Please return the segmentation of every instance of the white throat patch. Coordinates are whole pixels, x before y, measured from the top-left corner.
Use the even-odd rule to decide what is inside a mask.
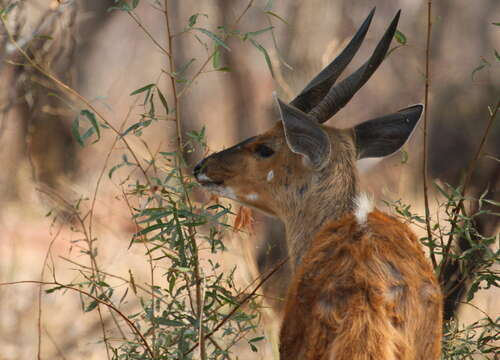
[[[359,193],[355,199],[355,216],[357,221],[360,226],[366,224],[368,216],[374,209],[374,203],[372,199],[365,193]]]
[[[197,180],[202,181],[211,182],[212,180],[212,179],[208,177],[208,176],[203,173],[201,173],[196,175]]]
[[[220,196],[230,199],[234,200],[238,200],[236,195],[233,189],[230,187],[216,186],[218,187],[213,187],[208,190]]]
[[[247,200],[252,201],[254,201],[258,199],[258,194],[254,193],[251,193],[245,196]]]
[[[274,177],[274,173],[273,170],[270,170],[268,173],[266,178],[268,182],[271,182]]]

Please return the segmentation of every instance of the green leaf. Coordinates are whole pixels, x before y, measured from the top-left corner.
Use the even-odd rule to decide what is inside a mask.
[[[156,317],[155,319],[154,317],[154,322],[160,325],[172,326],[176,327],[177,326],[185,326],[185,324],[183,322],[175,320],[171,320],[164,318],[160,317]]]
[[[138,237],[148,233],[155,230],[164,228],[168,225],[164,223],[159,223],[161,224],[156,224],[142,230],[133,235],[135,236],[133,237]]]
[[[218,47],[217,47],[215,51],[214,51],[212,64],[214,69],[218,69],[220,65],[220,51]]]
[[[149,84],[136,90],[131,93],[130,92],[130,96],[134,95],[150,90],[152,87],[157,86],[153,83],[152,83],[150,84]]]
[[[268,1],[263,10],[265,11],[263,12],[267,12],[271,10],[273,6],[273,0],[268,0]]]
[[[492,22],[492,24],[496,26],[500,26],[500,22]]]
[[[188,22],[189,27],[191,27],[195,25],[197,20],[198,14],[194,14],[189,17]]]
[[[250,42],[264,55],[265,60],[273,78],[274,78],[274,73],[272,67],[271,61],[267,51],[262,45],[252,38],[249,38]]]
[[[197,59],[194,58],[192,58],[184,64],[178,69],[177,68],[176,74],[181,75],[187,70],[192,63]]]
[[[83,311],[85,312],[89,312],[96,308],[98,304],[98,301],[94,300],[85,308],[84,309]]]
[[[149,98],[149,102],[150,108],[148,114],[150,118],[154,118],[155,116],[155,112],[154,99],[154,92]]]
[[[92,128],[87,129],[87,131],[82,135],[81,136],[81,140],[84,142],[93,135],[95,131],[94,128],[90,127]]]
[[[107,10],[108,12],[114,10],[129,11],[133,10],[131,6],[126,2],[123,0],[117,1],[119,0],[115,0],[115,3],[119,4],[116,6],[109,7]]]
[[[148,127],[151,123],[153,121],[149,120],[145,120],[136,123],[132,125],[124,131],[121,135],[121,137],[125,137],[126,135],[132,131],[136,131],[142,128]]]
[[[45,290],[45,293],[49,294],[54,292],[56,291],[64,288],[64,286],[58,286],[48,289]]]
[[[494,51],[495,56],[498,62],[499,60],[500,62],[500,55],[496,49]]]
[[[405,35],[401,32],[398,30],[397,29],[394,36],[396,40],[396,41],[402,45],[406,45],[407,43],[407,39]]]
[[[46,40],[46,41],[50,40],[54,40],[55,39],[51,36],[47,35],[38,35],[34,37],[41,40]]]
[[[132,0],[132,9],[138,8],[137,7],[139,4],[140,0]]]
[[[260,337],[256,337],[249,340],[249,342],[257,342],[262,340],[266,338],[263,336],[258,336]]]
[[[164,107],[167,114],[169,113],[169,109],[167,101],[163,94],[160,90],[161,89],[157,88],[157,91],[161,102],[163,106]]]
[[[223,40],[216,35],[210,31],[203,28],[193,28],[193,29],[201,32],[209,37],[213,40],[220,46],[224,47],[227,51],[231,51],[231,49],[225,44]]]
[[[474,79],[474,75],[479,71],[480,71],[487,66],[487,64],[483,62],[483,63],[478,66],[472,70],[471,77],[473,81]]]
[[[71,131],[76,140],[82,147],[84,146],[84,142],[81,137],[79,129],[79,116],[76,116],[72,124]]]
[[[494,200],[488,199],[484,199],[483,201],[492,205],[494,205],[498,207],[500,207],[500,202],[498,202]]]
[[[6,8],[2,9],[0,9],[0,16],[6,17],[6,15],[7,15],[19,4],[16,2],[11,2]]]
[[[188,24],[189,27],[193,27],[196,23],[200,15],[205,16],[207,19],[208,17],[208,15],[203,13],[197,13],[195,14],[194,14],[189,17]]]
[[[125,164],[126,163],[121,163],[116,165],[111,168],[108,174],[108,177],[111,179],[114,172],[118,169],[124,166]]]
[[[88,110],[82,110],[80,113],[80,115],[84,116],[88,119],[91,124],[97,135],[97,139],[94,142],[94,143],[98,141],[100,138],[100,129],[99,124],[96,118],[94,113]]]
[[[124,137],[130,132],[137,129],[142,126],[142,122],[138,122],[132,125],[126,130],[121,134],[121,137]]]
[[[471,285],[467,295],[467,302],[469,302],[473,299],[475,294],[480,288],[480,282],[476,281]]]
[[[274,17],[278,19],[284,23],[284,24],[289,25],[287,21],[282,17],[275,13],[271,11],[265,11],[265,13]]]
[[[252,32],[248,32],[244,34],[243,39],[244,40],[245,40],[250,37],[253,37],[268,31],[272,30],[274,27],[275,26],[271,26],[257,31]]]

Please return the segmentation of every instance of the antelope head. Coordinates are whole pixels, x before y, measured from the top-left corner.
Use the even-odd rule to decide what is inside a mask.
[[[382,62],[388,50],[396,29],[400,13],[398,12],[370,57],[360,68],[337,84],[335,82],[358,50],[366,34],[374,13],[373,9],[342,53],[326,67],[288,105],[275,97],[281,118],[271,129],[260,135],[252,137],[228,149],[212,154],[196,165],[193,174],[202,186],[213,193],[241,202],[280,218],[285,224],[288,245],[293,261],[297,265],[314,234],[326,219],[336,219],[354,210],[357,187],[356,159],[372,157],[385,157],[395,152],[406,142],[416,125],[422,111],[422,106],[418,105],[403,109],[395,113],[369,120],[349,129],[342,129],[321,125],[338,112],[366,82]]]

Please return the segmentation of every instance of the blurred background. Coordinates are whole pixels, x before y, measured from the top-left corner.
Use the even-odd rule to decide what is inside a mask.
[[[249,42],[232,37],[226,42],[232,51],[221,51],[220,65],[231,71],[213,71],[211,65],[181,94],[180,107],[184,131],[205,127],[209,151],[217,151],[267,129],[277,119],[271,95],[276,90],[282,99],[291,100],[315,74],[341,51],[374,5],[378,8],[363,46],[345,73],[350,73],[364,62],[398,9],[402,9],[399,31],[406,36],[406,44],[393,51],[377,72],[329,125],[347,127],[424,100],[424,88],[427,0],[337,0],[275,1],[272,7],[273,16],[263,14],[268,1],[221,0],[169,1],[174,36],[172,52],[178,69],[185,67],[183,76],[191,78],[211,53],[192,33],[183,33],[191,15],[199,13],[197,25],[216,33],[220,24],[230,28],[248,6],[237,27],[242,33],[273,27],[254,38],[268,50],[274,78],[261,51]],[[92,199],[101,173],[119,162],[125,150],[121,144],[110,151],[114,138],[108,131],[95,145],[81,147],[72,135],[72,122],[80,109],[53,83],[26,63],[1,27],[0,36],[0,163],[0,282],[40,279],[49,245],[59,281],[74,281],[79,275],[68,260],[85,263],[86,259],[80,252],[79,237],[64,220],[66,205],[81,199],[83,207]],[[118,129],[137,121],[144,109],[131,92],[149,83],[157,83],[171,101],[167,76],[168,60],[132,17],[123,11],[108,11],[116,2],[112,0],[40,0],[18,1],[0,0],[3,9],[14,3],[6,23],[19,45],[61,80],[81,93]],[[429,176],[432,181],[457,185],[478,145],[489,118],[488,107],[499,101],[500,67],[494,51],[500,49],[500,27],[491,24],[500,20],[500,2],[493,0],[435,1],[432,27],[429,153]],[[82,314],[78,295],[68,293],[63,296],[43,295],[42,352],[44,359],[102,359],[104,350],[100,340],[100,321],[94,314]],[[128,209],[119,198],[120,169],[116,177],[103,176],[96,202],[94,232],[99,241],[99,257],[102,268],[125,274],[131,267],[147,276],[141,249],[126,250],[134,229]],[[0,360],[35,359],[38,349],[38,288],[31,285],[0,286]],[[363,164],[362,186],[380,200],[402,199],[423,214],[421,169],[422,153],[422,131],[420,127],[405,148],[408,160],[397,154],[376,164]],[[281,225],[275,220],[254,213],[256,233],[252,235],[236,235],[228,240],[228,252],[223,259],[229,267],[245,258],[242,282],[271,266],[286,253]],[[500,125],[496,122],[472,181],[471,195],[477,197],[487,190],[489,198],[499,200],[500,172]],[[144,154],[175,150],[175,123],[166,118],[130,141],[136,153]],[[162,46],[167,48],[163,2],[142,0],[133,15]],[[277,317],[290,272],[285,267],[265,288]],[[498,314],[500,293],[484,292],[474,301],[481,310],[491,315]],[[477,221],[482,233],[498,233],[498,224],[492,216]],[[472,321],[479,314],[471,307],[460,309],[462,321]],[[239,358],[269,358],[273,350],[263,349],[260,353]],[[191,166],[204,155],[196,152],[189,157]],[[431,206],[436,207],[436,193],[433,186],[430,192]]]

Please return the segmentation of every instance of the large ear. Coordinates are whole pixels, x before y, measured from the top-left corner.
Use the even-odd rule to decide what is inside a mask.
[[[278,105],[287,143],[292,152],[304,155],[315,169],[319,170],[325,166],[329,159],[331,151],[331,146],[329,138],[326,132],[312,119],[306,114],[294,107],[284,103],[274,95]]]
[[[358,159],[377,157],[384,157],[392,154],[400,149],[409,138],[416,126],[423,110],[423,105],[416,105],[400,110],[395,113],[361,123],[354,128],[356,140],[357,154]]]

